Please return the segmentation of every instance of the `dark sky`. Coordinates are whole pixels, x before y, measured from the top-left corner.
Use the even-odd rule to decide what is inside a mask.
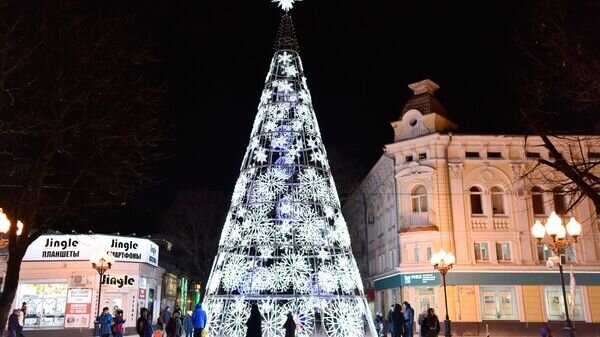
[[[359,161],[369,168],[381,154],[383,145],[394,140],[389,122],[397,119],[404,103],[411,93],[406,85],[428,77],[442,86],[437,94],[462,132],[519,132],[515,84],[519,52],[514,45],[514,31],[525,10],[520,1],[412,1],[307,0],[297,3],[292,13],[309,87],[326,146],[337,149],[345,156]],[[161,63],[161,74],[169,86],[162,114],[172,139],[165,151],[172,157],[160,163],[157,173],[164,182],[142,193],[112,222],[123,231],[152,232],[160,226],[160,216],[178,192],[189,188],[208,187],[231,193],[248,141],[252,123],[272,54],[281,11],[267,0],[234,0],[230,1],[161,1],[128,4],[156,47]]]

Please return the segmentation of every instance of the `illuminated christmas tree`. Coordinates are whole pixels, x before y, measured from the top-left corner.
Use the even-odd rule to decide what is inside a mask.
[[[297,336],[325,335],[335,337],[365,336],[365,328],[375,335],[357,266],[352,254],[348,229],[342,213],[306,81],[291,18],[287,13],[294,0],[277,1],[286,12],[282,17],[274,53],[261,97],[248,146],[234,190],[230,207],[219,243],[219,247],[207,285],[204,304],[209,317],[208,328],[209,336],[244,337],[252,303],[258,304],[262,317],[263,336],[283,336],[286,314],[291,310],[297,323]]]

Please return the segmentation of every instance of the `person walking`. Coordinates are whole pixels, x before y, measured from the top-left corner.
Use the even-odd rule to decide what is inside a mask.
[[[160,314],[160,321],[159,326],[161,329],[162,330],[166,325],[170,319],[171,317],[170,306],[167,305],[164,309]]]
[[[540,330],[540,337],[552,337],[552,331],[545,323]]]
[[[419,333],[420,337],[425,337],[424,333],[422,332],[425,331],[421,328],[424,320],[427,315],[428,308],[424,308],[424,310],[419,314],[417,322],[418,322],[419,328]]]
[[[404,306],[404,310],[405,326],[403,337],[413,337],[414,314],[414,310],[410,304],[409,302],[405,301],[403,302]]]
[[[8,337],[17,337],[18,330],[19,328],[18,313],[19,309],[14,309],[8,320]]]
[[[181,337],[183,333],[183,327],[180,318],[180,314],[179,310],[175,310],[172,315],[172,316],[166,325],[166,329],[167,337]]]
[[[262,320],[258,305],[254,303],[251,308],[250,316],[246,323],[247,329],[246,337],[262,337]]]
[[[207,320],[207,316],[200,303],[199,302],[196,306],[191,318],[193,327],[194,329],[194,337],[200,337],[202,336],[202,332],[205,327]]]
[[[141,308],[140,311],[140,317],[137,319],[136,324],[136,330],[137,334],[141,337],[152,337],[153,334],[152,323],[148,317],[148,309],[146,308]]]
[[[17,333],[17,337],[24,337],[23,331],[24,325],[24,314],[22,310],[18,310],[18,322],[19,324]]]
[[[405,321],[404,317],[404,313],[402,312],[402,308],[400,304],[396,303],[394,306],[393,317],[394,333],[393,337],[402,337],[404,333]]]
[[[102,337],[110,337],[110,336],[112,332],[112,325],[114,322],[112,315],[109,313],[109,309],[108,307],[104,307],[101,314],[98,319],[99,325],[100,323],[100,332]]]
[[[393,315],[394,305],[391,305],[390,309],[387,316],[387,323],[388,327],[387,329],[391,336],[392,337],[394,337],[394,332],[395,332],[394,328],[393,319]]]
[[[377,334],[378,337],[383,337],[384,331],[383,317],[381,313],[379,312],[377,312],[375,318],[375,326]]]
[[[191,316],[193,312],[189,310],[185,316],[183,324],[185,330],[186,336],[187,337],[192,337],[193,335],[194,329]]]
[[[125,320],[123,317],[123,310],[119,309],[118,309],[114,318],[113,335],[115,337],[123,337]]]
[[[291,311],[287,313],[287,319],[283,326],[285,330],[285,337],[294,337],[295,335],[296,327],[296,323],[293,317],[293,315]]]
[[[438,337],[440,329],[439,319],[435,313],[433,308],[428,308],[427,315],[424,319],[421,326],[422,335],[426,337]]]

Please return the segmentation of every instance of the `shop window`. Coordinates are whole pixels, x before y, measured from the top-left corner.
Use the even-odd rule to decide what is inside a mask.
[[[61,284],[51,283],[49,284],[22,284],[19,288],[19,299],[18,303],[26,302],[28,307],[27,314],[23,321],[26,327],[63,327],[66,309],[67,293],[68,284]]]
[[[534,215],[545,215],[544,201],[543,192],[539,187],[533,187],[531,190],[531,194],[533,211]]]
[[[416,295],[418,306],[415,310],[415,315],[417,312],[421,313],[425,310],[431,308],[435,308],[436,305],[435,300],[434,288],[416,287]]]
[[[543,245],[537,245],[537,251],[538,261],[543,262],[545,263],[548,259],[549,258],[553,256],[553,253],[547,246]]]
[[[488,262],[489,260],[489,252],[488,243],[482,242],[477,242],[479,243],[474,243],[474,246],[475,258],[477,262]]]
[[[566,209],[567,211],[565,196],[564,192],[559,188],[557,188],[553,189],[554,210],[558,215],[562,215],[566,214]]]
[[[482,315],[482,320],[518,320],[515,291],[514,287],[499,288],[495,287],[481,287]]]
[[[545,287],[544,290],[547,318],[550,321],[562,321],[566,319],[564,304],[561,287]],[[583,321],[584,317],[582,297],[582,292],[580,287],[576,287],[575,298],[575,303],[574,308],[571,293],[568,289],[566,294],[570,320]]]
[[[505,214],[504,205],[504,192],[501,188],[497,187],[492,187],[491,192],[492,206],[493,214],[496,215],[501,215]]]
[[[508,243],[496,243],[496,250],[497,258],[498,262],[511,262],[511,253],[510,244]]]
[[[474,186],[470,188],[470,191],[471,213],[474,215],[482,215],[484,214],[483,210],[482,195],[482,190],[478,187]]]

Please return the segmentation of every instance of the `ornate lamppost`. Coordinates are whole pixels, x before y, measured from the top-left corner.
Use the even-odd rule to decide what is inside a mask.
[[[455,262],[455,257],[451,252],[447,253],[442,249],[438,253],[434,253],[431,258],[431,263],[436,270],[439,271],[442,276],[444,292],[445,308],[444,333],[445,337],[451,337],[451,322],[449,318],[448,309],[447,297],[446,284],[446,274],[453,266]]]
[[[548,260],[553,262],[559,266],[565,314],[566,319],[564,329],[566,337],[575,337],[575,333],[569,315],[561,257],[565,252],[568,247],[577,243],[577,239],[580,234],[582,229],[580,224],[572,217],[565,227],[562,223],[561,218],[553,211],[544,226],[538,219],[531,229],[533,235],[536,239],[538,245],[545,245],[552,251],[554,256]],[[552,242],[541,242],[546,233],[551,237]]]
[[[97,314],[96,318],[94,322],[95,326],[95,330],[98,331],[98,337],[100,334],[99,325],[99,321],[101,302],[101,292],[102,288],[103,276],[107,270],[111,269],[113,262],[114,264],[115,259],[112,253],[107,253],[104,251],[99,254],[92,254],[90,257],[90,262],[92,263],[92,267],[97,271],[100,277],[99,282],[98,293]]]
[[[9,245],[9,240],[7,236],[6,235],[8,232],[10,228],[11,223],[6,214],[3,211],[1,207],[0,210],[0,249],[4,248]],[[17,221],[17,229],[16,234],[17,236],[21,235],[21,234],[23,230],[23,224],[21,221]]]

